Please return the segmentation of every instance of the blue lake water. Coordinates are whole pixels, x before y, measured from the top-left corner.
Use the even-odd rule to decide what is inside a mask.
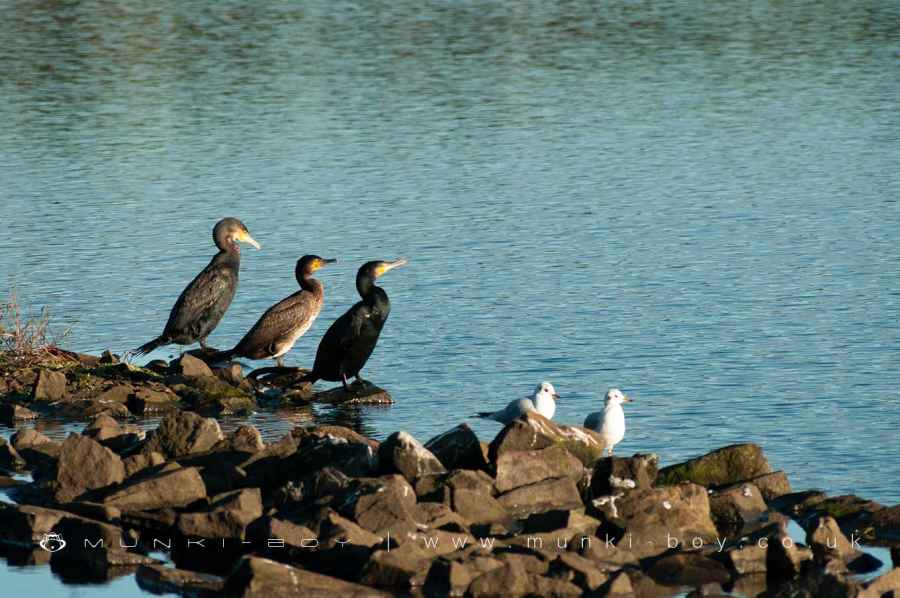
[[[225,214],[242,218],[264,250],[244,250],[238,295],[210,342],[219,348],[233,345],[268,306],[295,290],[293,262],[305,252],[340,259],[320,273],[327,295],[322,316],[288,356],[288,363],[310,366],[320,334],[356,299],[353,276],[364,260],[407,257],[411,264],[383,277],[394,309],[364,375],[392,392],[397,405],[353,412],[359,428],[380,437],[401,428],[424,440],[466,419],[485,440],[500,427],[468,416],[520,397],[545,378],[562,394],[556,420],[579,424],[613,385],[635,397],[620,452],[656,452],[666,464],[736,441],[757,441],[797,487],[858,494],[890,504],[900,501],[900,326],[900,109],[900,5],[893,1],[768,3],[616,2],[598,7],[588,2],[316,2],[5,2],[0,28],[0,214],[0,284],[13,283],[26,303],[49,306],[60,327],[73,326],[65,345],[88,352],[131,349],[159,334],[175,297],[214,253],[209,230]],[[253,419],[272,437],[303,421],[335,418],[328,408],[305,412],[263,413]],[[24,575],[49,595],[89,595],[97,588],[64,588],[42,573],[0,572],[5,588]],[[129,579],[104,589],[120,597],[137,586]]]

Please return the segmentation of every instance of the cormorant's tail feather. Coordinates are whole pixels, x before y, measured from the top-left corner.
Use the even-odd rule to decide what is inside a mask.
[[[131,356],[141,356],[149,353],[161,346],[168,344],[168,339],[163,336],[161,336],[148,342],[131,352]]]

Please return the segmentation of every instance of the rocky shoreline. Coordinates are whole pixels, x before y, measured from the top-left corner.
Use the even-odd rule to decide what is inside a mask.
[[[59,351],[48,360],[26,366],[0,355],[0,418],[12,425],[53,413],[86,421],[84,430],[58,442],[25,425],[0,446],[0,484],[15,503],[0,503],[0,546],[9,563],[48,565],[65,580],[98,582],[133,573],[144,590],[194,596],[371,596],[394,595],[453,596],[705,596],[900,596],[900,506],[887,507],[855,496],[830,497],[819,491],[793,491],[785,473],[772,470],[760,446],[737,443],[688,461],[660,469],[657,456],[601,457],[602,444],[592,431],[560,425],[532,412],[508,425],[487,445],[464,423],[424,443],[401,431],[380,442],[339,426],[299,427],[268,445],[254,427],[244,426],[224,435],[214,416],[252,411],[265,402],[390,402],[389,394],[371,385],[315,393],[310,385],[297,382],[303,372],[261,372],[244,377],[239,366],[214,369],[192,354],[138,368],[107,354],[100,358]],[[164,414],[158,428],[145,433],[127,419],[149,413]],[[890,547],[893,563],[879,561],[865,547]],[[801,538],[788,532],[792,521],[803,529]]]

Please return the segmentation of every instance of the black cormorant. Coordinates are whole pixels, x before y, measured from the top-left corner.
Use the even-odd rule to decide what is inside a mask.
[[[301,289],[268,309],[233,349],[224,352],[217,358],[222,360],[234,357],[243,357],[251,359],[260,359],[275,358],[278,367],[283,367],[283,357],[310,327],[321,311],[324,300],[324,285],[312,276],[315,271],[336,260],[323,258],[313,255],[306,255],[299,259],[295,268],[295,275]]]
[[[238,285],[240,258],[239,242],[249,243],[260,250],[260,245],[251,237],[247,228],[240,220],[233,218],[223,218],[213,228],[213,239],[219,251],[210,262],[182,292],[172,309],[163,333],[158,337],[135,350],[133,355],[143,355],[159,347],[170,344],[188,345],[198,341],[206,349],[206,339],[218,324],[231,303]]]
[[[356,286],[359,294],[362,299],[336,320],[328,329],[319,344],[312,372],[306,376],[305,380],[313,382],[320,379],[331,381],[341,381],[345,389],[349,389],[347,377],[355,377],[361,381],[359,373],[375,348],[381,331],[388,317],[390,310],[390,303],[387,293],[381,288],[375,285],[375,280],[385,273],[395,268],[406,264],[407,260],[402,259],[394,261],[370,261],[359,268],[356,278]]]

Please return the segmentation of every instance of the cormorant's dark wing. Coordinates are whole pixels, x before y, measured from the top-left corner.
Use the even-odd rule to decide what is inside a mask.
[[[269,354],[274,354],[278,345],[295,335],[304,333],[309,327],[318,315],[321,306],[312,293],[301,291],[290,296],[268,309],[259,319],[238,344],[235,349],[235,353],[242,354],[262,350]]]
[[[233,269],[221,264],[212,264],[206,268],[186,287],[173,307],[163,335],[173,338],[186,334],[198,337],[204,329],[214,328],[230,304],[237,287],[237,276]]]
[[[352,346],[354,339],[359,337],[362,323],[368,311],[367,307],[360,302],[352,307],[332,323],[320,341],[316,354],[314,370],[323,374],[338,375],[340,364]]]

